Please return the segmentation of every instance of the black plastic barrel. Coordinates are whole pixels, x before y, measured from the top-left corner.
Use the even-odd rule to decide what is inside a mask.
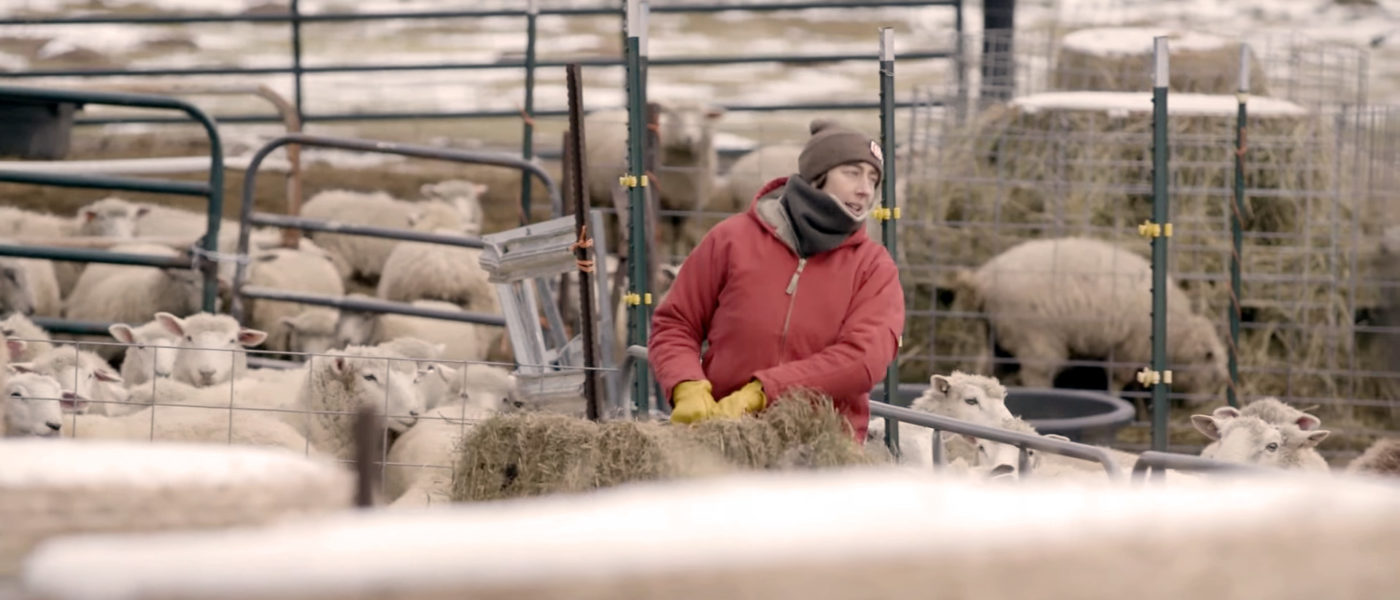
[[[1041,434],[1061,434],[1076,442],[1102,443],[1112,440],[1117,430],[1131,422],[1135,414],[1132,404],[1120,398],[1101,392],[1072,389],[1037,389],[1008,387],[1006,402],[1009,411],[1028,422]],[[900,383],[898,396],[892,403],[906,408],[928,388],[928,384]],[[882,383],[871,392],[871,400],[884,401],[884,387]]]
[[[73,103],[6,100],[0,100],[0,156],[45,160],[56,160],[64,158],[69,150],[74,113],[79,107]]]

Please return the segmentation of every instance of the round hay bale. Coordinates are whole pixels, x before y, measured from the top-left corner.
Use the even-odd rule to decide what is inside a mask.
[[[1150,91],[1153,87],[1153,53],[1154,37],[1168,36],[1169,91],[1210,94],[1232,94],[1238,91],[1240,43],[1212,34],[1160,28],[1107,27],[1077,30],[1062,38],[1052,80],[1055,89],[1074,91]],[[1266,75],[1255,54],[1250,53],[1250,94],[1268,94]]]
[[[163,442],[141,443],[54,439],[17,438],[0,441],[0,515],[4,515],[4,535],[0,535],[0,577],[17,573],[21,559],[37,544],[48,538],[80,533],[143,532],[171,529],[217,528],[266,523],[290,516],[333,511],[351,506],[354,476],[334,463],[308,458],[280,449]]]
[[[666,422],[617,421],[598,423],[574,416],[542,412],[502,413],[483,422],[464,439],[454,471],[452,501],[461,502],[576,492],[634,482],[700,477],[744,470],[823,468],[878,462],[878,453],[866,453],[851,434],[850,427],[826,396],[797,390],[758,415],[735,419],[714,419],[682,427]]]

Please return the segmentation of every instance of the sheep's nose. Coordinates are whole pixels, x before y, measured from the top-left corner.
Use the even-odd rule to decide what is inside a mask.
[[[1008,464],[999,464],[991,470],[990,475],[993,477],[1004,475],[1009,475],[1015,472],[1015,467]]]
[[[45,424],[50,430],[55,431],[59,431],[62,426],[60,422],[50,421],[46,421]]]
[[[415,410],[409,410],[408,412],[410,416],[415,417],[416,417],[420,416],[419,412]]]

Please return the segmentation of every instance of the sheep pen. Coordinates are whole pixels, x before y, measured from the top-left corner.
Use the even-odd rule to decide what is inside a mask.
[[[567,415],[544,412],[502,413],[482,422],[462,441],[453,474],[452,501],[465,502],[583,491],[638,481],[681,479],[725,474],[745,470],[813,469],[877,463],[880,456],[856,443],[845,420],[834,408],[830,397],[796,389],[755,417],[707,420],[689,426],[623,420],[599,423]]]
[[[936,178],[911,184],[905,236],[901,243],[911,264],[939,266],[910,285],[925,299],[951,289],[956,267],[977,267],[1006,249],[1028,239],[1083,234],[1119,244],[1144,258],[1150,257],[1151,241],[1139,235],[1138,226],[1152,219],[1152,95],[1141,92],[1050,92],[1024,96],[986,109],[943,135],[930,167]],[[1379,220],[1365,198],[1364,181],[1349,177],[1361,151],[1346,144],[1341,117],[1282,100],[1251,96],[1244,173],[1246,200],[1241,216],[1242,329],[1238,344],[1240,397],[1283,396],[1317,399],[1386,397],[1383,378],[1361,376],[1355,372],[1385,369],[1352,339],[1353,306],[1370,306],[1369,287],[1350,288],[1342,282],[1368,277],[1362,240],[1337,233],[1357,228],[1366,236]],[[1226,340],[1231,307],[1230,267],[1237,99],[1232,95],[1173,93],[1168,96],[1169,188],[1171,206],[1170,276],[1180,283],[1195,311],[1209,317]],[[903,356],[929,356],[927,371],[967,369],[992,346],[980,315],[959,313],[957,295],[946,294],[938,301],[956,312],[948,317],[911,316]],[[1364,424],[1391,418],[1387,407],[1347,407],[1328,403],[1329,418]],[[1372,441],[1368,433],[1329,440],[1330,448],[1359,450]],[[1183,415],[1175,415],[1173,444],[1199,442]],[[1281,364],[1308,365],[1306,370],[1277,368]]]

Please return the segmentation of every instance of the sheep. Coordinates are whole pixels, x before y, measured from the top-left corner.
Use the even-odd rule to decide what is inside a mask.
[[[135,327],[125,323],[117,323],[109,326],[108,331],[113,338],[126,345],[119,373],[127,387],[134,387],[156,378],[165,379],[171,376],[180,338],[158,320],[153,320]]]
[[[131,202],[115,196],[109,196],[93,202],[79,209],[77,215],[79,224],[77,234],[85,236],[127,239],[137,237],[137,221],[149,212],[149,206]]]
[[[91,411],[100,414],[113,414],[122,410],[120,406],[128,402],[129,393],[122,387],[123,381],[100,356],[90,351],[81,351],[71,346],[67,347],[56,347],[36,357],[31,362],[10,362],[10,366],[15,372],[48,375],[58,381],[64,393],[70,395],[70,408],[77,413]]]
[[[461,217],[461,232],[470,235],[481,235],[484,218],[484,211],[481,204],[481,199],[489,189],[487,185],[459,179],[451,179],[432,183],[426,183],[420,186],[420,193],[426,200],[438,200],[454,208]]]
[[[64,414],[63,437],[83,439],[133,440],[159,442],[195,442],[278,447],[305,454],[316,454],[315,450],[293,426],[267,414],[248,411],[213,410],[202,407],[177,407],[162,406],[144,408],[134,412],[117,416],[86,414]]]
[[[660,210],[691,211],[703,209],[712,195],[718,162],[714,139],[714,125],[724,114],[723,108],[692,101],[674,100],[656,103],[659,107],[657,143],[657,166],[653,174]],[[612,206],[618,211],[619,223],[627,223],[627,210],[626,193],[618,181],[627,172],[628,116],[625,109],[606,109],[589,113],[585,118],[588,192],[593,206]],[[680,239],[686,217],[672,215],[673,240]],[[621,239],[626,239],[626,228],[619,228]]]
[[[911,403],[911,409],[994,427],[1006,420],[1015,418],[1005,405],[1006,389],[994,378],[955,371],[948,375],[934,375],[930,377],[930,387],[918,398]],[[923,465],[931,465],[931,436],[927,428],[907,423],[900,423],[900,450],[902,455]],[[867,426],[867,443],[884,439],[884,419],[875,418]],[[974,452],[959,454],[971,464],[975,464],[977,439],[969,436],[965,441]],[[950,436],[945,435],[941,438],[946,442]],[[988,451],[997,451],[989,446]]]
[[[488,282],[488,275],[480,266],[481,249],[414,242],[403,242],[394,247],[384,262],[382,274],[378,283],[377,296],[387,300],[402,302],[418,300],[438,300],[458,305],[469,311],[498,315],[500,307],[494,283]],[[451,234],[455,232],[440,230],[434,233]]]
[[[200,387],[207,387],[241,377],[247,372],[247,356],[242,347],[252,347],[260,344],[268,337],[265,331],[242,327],[231,316],[201,312],[183,319],[167,312],[157,312],[154,319],[178,339],[171,372],[172,379]]]
[[[374,345],[401,337],[415,337],[429,342],[446,344],[442,358],[448,360],[483,360],[487,355],[492,344],[497,343],[504,335],[503,327],[386,313],[381,314],[343,310],[336,331],[336,345],[342,347],[348,345]],[[413,300],[410,305],[447,311],[463,311],[456,305],[445,302],[429,300]],[[350,298],[366,296],[351,293]]]
[[[351,346],[341,350],[331,352],[329,357],[316,360],[307,368],[295,400],[295,407],[306,412],[285,414],[283,419],[293,422],[299,431],[304,431],[312,446],[333,457],[344,460],[352,459],[354,449],[353,428],[354,412],[363,406],[376,406],[385,417],[386,426],[392,432],[401,434],[414,425],[419,415],[427,411],[411,383],[411,376],[404,376],[384,361],[406,358],[387,356],[385,350],[362,346]]]
[[[4,256],[0,260],[0,312],[14,312],[28,316],[32,315],[50,317],[61,316],[62,309],[60,289],[52,261],[37,259],[28,259]],[[0,238],[0,243],[13,243],[12,240]]]
[[[387,451],[383,487],[385,497],[391,500],[391,505],[397,507],[444,503],[448,501],[457,448],[467,433],[479,422],[488,418],[497,411],[460,402],[456,402],[431,409],[420,415],[417,422],[399,437]]]
[[[1206,437],[1219,442],[1203,449],[1200,456],[1217,460],[1314,472],[1328,472],[1328,465],[1315,450],[1315,446],[1330,434],[1327,430],[1300,431],[1295,425],[1272,425],[1255,416],[1221,417],[1197,414],[1192,416],[1192,425]]]
[[[784,143],[759,147],[743,155],[732,164],[725,178],[724,191],[716,196],[725,202],[724,206],[713,207],[730,212],[741,212],[748,209],[756,193],[770,181],[796,173],[799,156],[804,148],[803,144]],[[763,197],[768,198],[777,198],[782,192],[782,188],[778,188]]]
[[[1072,357],[1098,357],[1129,365],[1110,369],[1113,391],[1119,394],[1127,384],[1135,380],[1136,370],[1151,359],[1151,267],[1144,258],[1108,243],[1087,238],[1069,237],[1025,241],[993,258],[974,271],[963,269],[955,277],[956,294],[970,296],[969,304],[987,313],[998,345],[1016,357],[1020,364],[1020,385],[1027,387],[1051,388],[1054,376]],[[1209,319],[1192,313],[1189,300],[1176,284],[1167,288],[1168,357],[1173,366],[1174,389],[1214,392],[1226,379],[1226,354],[1220,337]]]
[[[203,295],[203,281],[201,273],[185,268],[163,268],[101,264],[91,264],[83,273],[65,303],[64,316],[68,319],[126,323],[148,321],[155,312],[168,312],[179,316],[201,311]],[[139,243],[112,247],[112,251],[173,257],[179,254],[174,250],[162,245]]]
[[[1312,448],[1327,436],[1328,432],[1317,429],[1322,422],[1317,417],[1289,406],[1273,397],[1265,397],[1254,401],[1239,409],[1227,406],[1218,408],[1212,412],[1213,419],[1224,420],[1239,417],[1255,417],[1279,430],[1283,440],[1283,448],[1280,452],[1284,464],[1312,471],[1330,471],[1327,462]],[[1214,456],[1221,452],[1222,441],[1217,439],[1202,449],[1201,456]],[[1197,427],[1209,437],[1207,424],[1203,419]],[[1193,415],[1193,425],[1198,420]],[[1200,428],[1207,425],[1207,429]]]
[[[1344,472],[1350,474],[1361,474],[1395,476],[1400,475],[1400,439],[1394,438],[1385,438],[1378,440],[1348,464]]]
[[[10,355],[10,359],[16,362],[27,362],[53,348],[49,333],[20,313],[13,313],[0,322],[0,331],[7,338],[23,341],[23,348],[17,352]]]
[[[24,210],[16,207],[0,206],[0,237],[61,238],[72,237],[79,234],[79,220],[74,218]],[[83,268],[83,263],[68,261],[58,261],[54,266],[55,274],[58,280],[61,297],[67,297]]]
[[[414,376],[413,385],[423,399],[427,408],[435,408],[453,402],[464,402],[471,406],[492,410],[519,408],[524,406],[518,398],[517,378],[501,367],[472,363],[456,366],[438,362],[425,362],[419,366]]]
[[[5,437],[35,436],[40,437],[55,437],[59,435],[63,422],[62,402],[66,399],[71,400],[71,394],[66,396],[57,380],[50,376],[33,373],[14,373],[9,376],[2,389],[3,393],[0,403],[5,405],[0,413],[3,417],[3,433]]]
[[[333,308],[297,303],[248,298],[245,310],[250,327],[269,333],[264,345],[267,350],[281,352],[323,352],[331,347],[340,311]],[[340,273],[328,257],[322,253],[297,249],[277,248],[258,253],[250,264],[246,285],[340,297],[345,294],[345,286]]]
[[[384,192],[364,192],[336,189],[318,193],[303,204],[300,216],[348,224],[369,225],[382,228],[423,230],[448,229],[464,233],[472,226],[465,225],[456,210],[442,211],[424,207],[430,203],[443,203],[436,200],[415,203],[397,199]],[[343,261],[346,276],[357,276],[369,281],[377,280],[391,251],[398,244],[397,240],[341,234],[315,232],[310,235],[314,242]]]

